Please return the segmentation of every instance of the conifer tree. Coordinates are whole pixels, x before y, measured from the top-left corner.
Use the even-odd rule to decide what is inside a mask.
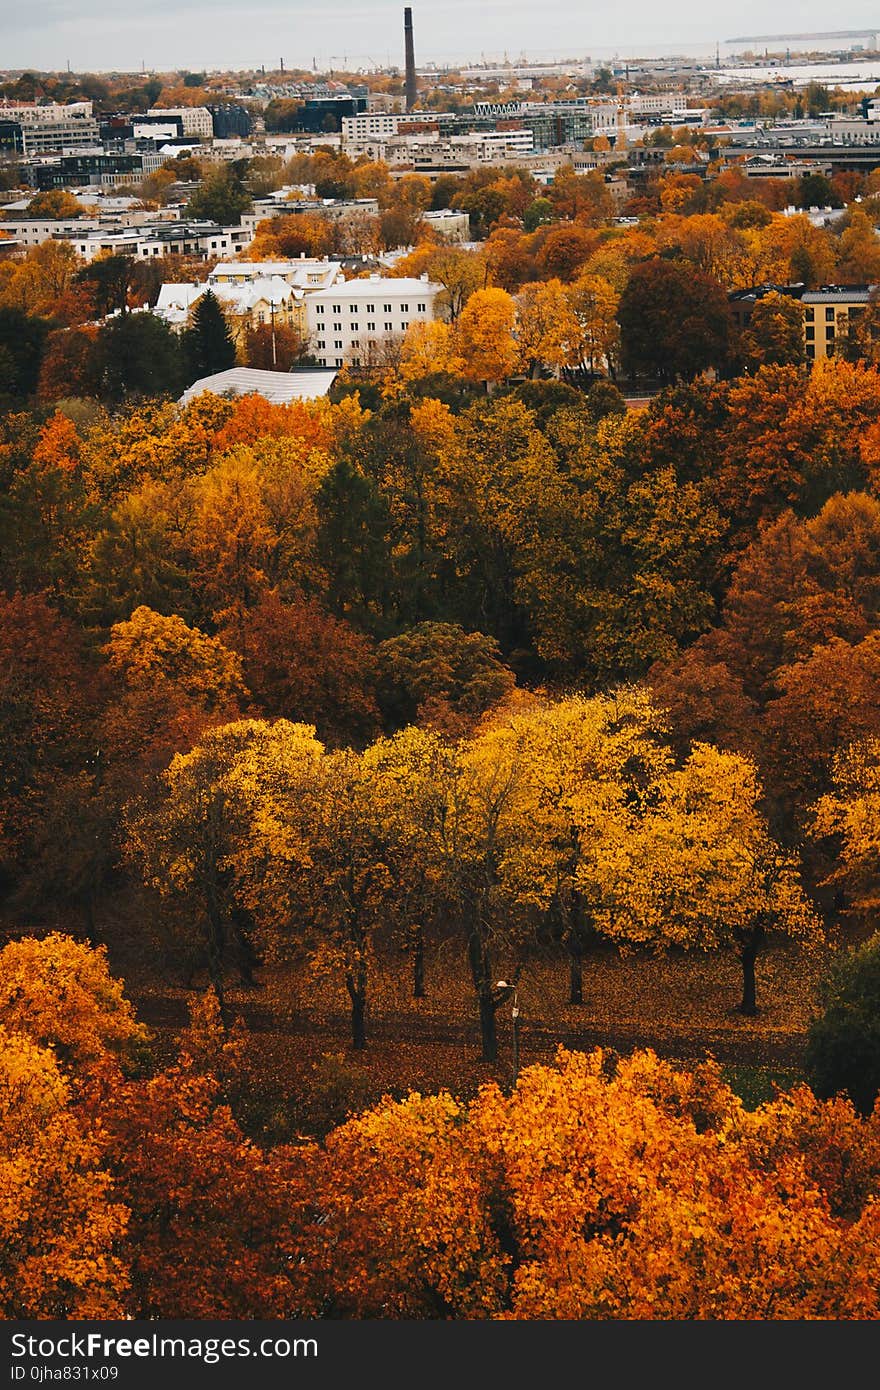
[[[234,341],[217,298],[209,289],[198,301],[193,312],[191,326],[184,332],[184,353],[191,381],[228,369],[235,365],[236,354]]]

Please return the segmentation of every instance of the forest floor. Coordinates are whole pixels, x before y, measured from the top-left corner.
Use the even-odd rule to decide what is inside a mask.
[[[498,1058],[494,1064],[482,1062],[476,1004],[460,942],[449,938],[426,949],[426,998],[413,998],[411,956],[386,942],[370,970],[366,1050],[351,1049],[348,998],[340,974],[317,974],[304,963],[273,961],[258,969],[255,986],[228,981],[226,1002],[245,1027],[245,1083],[251,1133],[274,1140],[321,1132],[385,1096],[447,1089],[466,1099],[488,1080],[509,1086],[513,1075],[511,1008],[507,1002],[497,1012]],[[529,959],[519,980],[520,1066],[552,1061],[558,1046],[585,1051],[600,1046],[624,1053],[647,1046],[675,1063],[714,1057],[746,1104],[754,1105],[802,1079],[806,1032],[815,1008],[817,985],[833,950],[828,946],[809,952],[789,943],[776,942],[759,957],[757,971],[759,1014],[748,1019],[736,1010],[741,994],[741,968],[734,954],[638,953],[622,955],[609,945],[596,945],[584,959],[582,1006],[568,1004],[568,960],[558,948]],[[180,961],[135,902],[123,898],[98,916],[96,936],[108,943],[111,969],[122,978],[139,1015],[152,1031],[155,1060],[163,1065],[175,1058],[180,1033],[188,1023],[190,1003],[208,984],[198,973],[185,986]],[[60,920],[42,925],[38,934],[55,927],[82,937],[82,929]],[[499,951],[495,979],[504,979],[511,963]],[[28,932],[19,919],[9,936]]]
[[[247,1068],[251,1090],[262,1097],[259,1127],[276,1137],[320,1130],[386,1095],[449,1089],[459,1096],[473,1095],[481,1084],[493,1079],[506,1086],[512,1079],[512,1023],[509,1003],[497,1011],[498,1059],[494,1065],[481,1061],[475,1000],[457,942],[448,942],[428,952],[425,998],[413,998],[410,959],[402,952],[385,951],[372,974],[367,1022],[368,1044],[362,1053],[351,1049],[347,996],[340,980],[279,963],[260,972],[257,986],[229,985],[227,1003],[247,1027]],[[623,1053],[645,1046],[674,1061],[692,1061],[711,1056],[723,1066],[725,1077],[749,1105],[770,1098],[776,1084],[788,1086],[801,1079],[806,1030],[815,1007],[816,986],[830,953],[777,944],[758,961],[759,1015],[747,1019],[736,1010],[742,984],[737,958],[723,955],[621,955],[607,946],[594,949],[584,961],[584,1004],[567,1004],[568,966],[561,954],[530,961],[519,982],[520,1066],[551,1061],[558,1046],[586,1051],[599,1045]],[[171,1056],[194,992],[136,968],[126,972],[127,988],[145,1022],[155,1031],[157,1051]]]

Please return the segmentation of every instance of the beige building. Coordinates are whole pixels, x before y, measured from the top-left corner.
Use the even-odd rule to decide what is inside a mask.
[[[832,356],[840,339],[846,336],[849,324],[866,311],[874,286],[831,286],[805,292],[801,300],[804,318],[805,350],[808,362]]]

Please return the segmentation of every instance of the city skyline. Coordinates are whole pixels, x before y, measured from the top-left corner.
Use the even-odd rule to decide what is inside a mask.
[[[331,8],[313,3],[286,5],[267,0],[247,10],[247,26],[240,26],[236,1],[158,0],[147,13],[109,13],[95,0],[73,5],[67,0],[55,0],[26,9],[2,0],[0,14],[4,35],[4,60],[9,69],[63,70],[69,62],[73,71],[169,70],[182,67],[229,71],[277,67],[282,56],[287,68],[349,69],[403,66],[403,7],[394,0],[375,0],[368,4],[342,0]],[[768,13],[758,0],[719,8],[710,15],[689,0],[669,5],[661,13],[645,0],[634,0],[623,18],[614,15],[592,16],[568,0],[540,13],[521,1],[485,0],[476,14],[467,0],[440,0],[437,4],[413,7],[418,64],[525,57],[532,60],[582,56],[643,56],[666,52],[710,53],[733,34],[820,30],[828,27],[827,11],[814,0],[804,5],[787,0]],[[866,0],[859,0],[838,20],[843,28],[879,22]]]

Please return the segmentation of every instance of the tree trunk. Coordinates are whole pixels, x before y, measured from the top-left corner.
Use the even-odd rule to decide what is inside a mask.
[[[366,1046],[365,1011],[366,1000],[364,995],[354,990],[350,990],[351,1000],[351,1013],[352,1045],[354,1050],[364,1050]]]
[[[495,1004],[490,994],[479,994],[479,1008],[482,1050],[482,1061],[493,1063],[497,1060],[497,1039],[495,1017]]]
[[[413,997],[418,999],[426,997],[425,978],[424,937],[422,929],[418,928],[415,934],[413,950]]]
[[[583,982],[582,953],[579,948],[570,950],[569,963],[569,1003],[573,1005],[583,1005]]]
[[[352,1045],[355,1050],[364,1050],[366,1046],[366,1035],[365,1018],[367,994],[367,974],[363,954],[363,943],[358,934],[352,933],[357,950],[354,959],[350,959],[346,971],[346,985],[351,1001],[351,1019]]]
[[[495,1021],[495,1005],[492,995],[491,963],[487,944],[478,925],[473,925],[469,932],[468,939],[468,957],[471,974],[478,1000],[483,1061],[492,1062],[497,1061],[497,1041]]]
[[[752,930],[748,939],[741,949],[741,960],[743,976],[743,993],[739,1010],[743,1015],[752,1016],[757,1015],[755,963],[765,936],[765,927],[759,923]]]

